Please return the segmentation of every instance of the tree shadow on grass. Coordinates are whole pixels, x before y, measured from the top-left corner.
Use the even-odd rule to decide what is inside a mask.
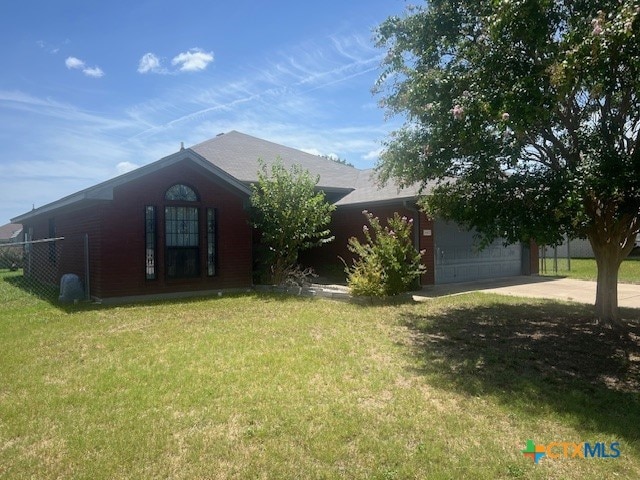
[[[640,322],[629,323],[629,337],[623,339],[611,330],[594,323],[590,306],[528,302],[514,304],[497,301],[480,305],[469,303],[421,316],[404,314],[404,322],[414,333],[415,352],[421,359],[421,374],[426,375],[445,386],[470,395],[492,395],[504,404],[534,418],[547,408],[574,421],[576,427],[591,431],[607,432],[618,438],[640,440]],[[640,312],[631,310],[625,313],[626,318],[637,318]]]

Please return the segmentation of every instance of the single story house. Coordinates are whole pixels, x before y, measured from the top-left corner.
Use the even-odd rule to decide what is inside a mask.
[[[7,269],[16,270],[21,264],[22,252],[20,246],[11,245],[21,241],[22,225],[9,223],[0,227],[0,269]]]
[[[251,183],[256,182],[260,159],[268,163],[280,158],[286,167],[297,164],[319,176],[318,186],[337,207],[330,227],[335,237],[334,241],[307,254],[305,260],[312,265],[340,264],[337,256],[348,258],[347,241],[350,236],[362,236],[364,208],[385,219],[396,212],[414,219],[416,248],[425,250],[424,262],[428,270],[421,280],[424,285],[533,273],[537,272],[537,250],[525,245],[503,246],[499,241],[478,252],[471,233],[453,224],[428,218],[416,209],[418,191],[389,185],[379,189],[371,170],[362,170],[238,132],[231,131],[132,171],[20,215],[11,221],[23,224],[28,240],[65,236],[61,252],[40,261],[54,263],[59,278],[66,273],[76,273],[90,286],[91,296],[97,299],[115,299],[123,297],[175,295],[198,292],[204,293],[252,286],[254,235],[248,221],[248,207]]]
[[[18,242],[20,241],[23,228],[20,224],[9,223],[2,226],[0,226],[0,244],[4,244]]]

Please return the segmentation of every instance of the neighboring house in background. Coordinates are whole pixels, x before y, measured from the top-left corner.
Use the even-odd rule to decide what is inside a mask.
[[[9,223],[0,227],[0,244],[19,242],[21,239],[20,235],[22,234],[23,228],[20,224]]]
[[[22,254],[22,246],[11,246],[11,244],[21,241],[22,237],[21,235],[23,230],[22,225],[10,223],[0,227],[0,269],[8,269],[15,270],[21,266]]]
[[[147,295],[174,295],[186,292],[210,292],[252,286],[253,260],[253,231],[249,224],[248,208],[251,184],[256,182],[260,158],[268,164],[280,158],[287,169],[295,163],[319,177],[318,189],[324,191],[328,200],[337,206],[330,227],[336,240],[305,254],[304,261],[317,268],[335,265],[342,269],[338,255],[348,260],[347,239],[352,236],[362,236],[364,208],[384,219],[395,212],[414,219],[416,247],[427,251],[423,259],[428,271],[421,279],[422,284],[444,283],[523,274],[537,273],[537,248],[519,245],[505,247],[498,241],[480,252],[475,249],[472,233],[444,221],[430,219],[416,209],[417,189],[398,189],[394,184],[378,189],[372,170],[361,170],[291,148],[233,131],[173,154],[133,171],[76,193],[12,219],[23,224],[31,239],[55,236],[65,238],[60,258],[55,260],[58,276],[73,272],[91,284],[91,296],[101,299]],[[81,236],[88,238],[88,269],[82,265]]]
[[[556,256],[559,258],[595,258],[591,245],[588,239],[574,239],[568,240],[566,238],[564,242],[556,247],[550,246],[546,246],[544,252],[541,252],[541,256],[548,258],[552,258]]]
[[[575,258],[595,258],[592,246],[588,239],[572,239],[564,242],[562,246],[564,250],[565,256]]]

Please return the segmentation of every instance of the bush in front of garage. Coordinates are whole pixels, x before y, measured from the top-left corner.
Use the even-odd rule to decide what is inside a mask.
[[[362,227],[366,242],[361,242],[355,237],[351,237],[348,242],[348,250],[356,255],[352,265],[346,268],[348,286],[352,295],[359,296],[383,296],[396,295],[413,289],[420,275],[424,273],[425,268],[421,263],[421,258],[424,253],[416,250],[412,239],[413,219],[402,217],[396,212],[393,217],[387,219],[387,225],[383,227],[380,222],[379,218],[365,210],[364,214],[368,224]]]

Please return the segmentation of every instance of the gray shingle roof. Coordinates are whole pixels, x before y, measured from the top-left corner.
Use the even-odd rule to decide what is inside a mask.
[[[279,157],[287,169],[296,164],[315,175],[320,175],[319,187],[352,188],[357,180],[359,171],[355,168],[340,164],[329,159],[247,135],[236,131],[231,131],[194,146],[191,149],[239,180],[247,183],[256,182],[259,168],[258,158],[268,165],[272,164]]]
[[[414,186],[407,188],[400,188],[393,181],[381,186],[376,177],[373,169],[359,170],[359,175],[354,190],[337,202],[336,205],[345,205],[366,204],[380,202],[401,200],[414,198],[420,194],[418,186]]]
[[[268,165],[280,158],[287,170],[296,163],[312,174],[321,176],[317,187],[324,189],[344,189],[345,196],[336,202],[336,205],[345,205],[389,201],[417,197],[418,187],[401,189],[391,182],[382,188],[377,184],[373,169],[361,170],[341,164],[332,160],[254,137],[235,131],[231,131],[189,148],[239,180],[248,183],[256,182],[259,168],[258,158],[262,160]]]

